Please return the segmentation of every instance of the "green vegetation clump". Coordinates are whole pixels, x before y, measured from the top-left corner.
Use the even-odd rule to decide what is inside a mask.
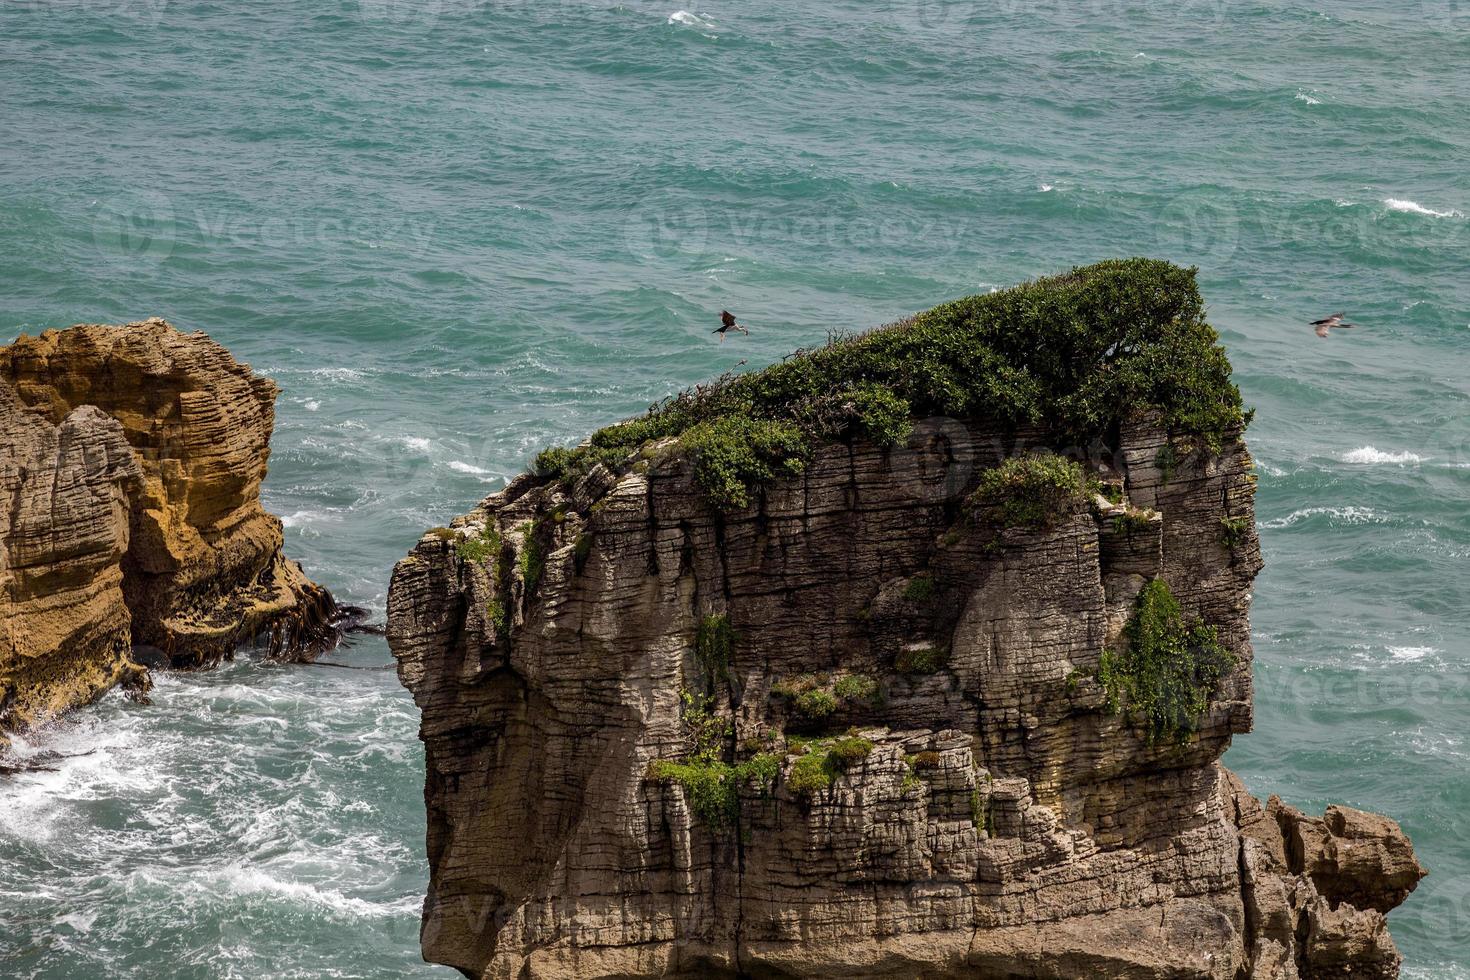
[[[545,541],[546,521],[540,519],[523,524],[523,541],[518,557],[519,566],[527,593],[533,593],[538,584],[545,567]]]
[[[1157,452],[1155,458],[1155,464],[1161,472],[1162,479],[1167,483],[1171,478],[1183,460],[1182,454],[1175,446],[1172,441],[1166,441]]]
[[[1031,453],[1008,458],[999,465],[983,473],[971,500],[972,504],[992,509],[1000,526],[1036,529],[1050,526],[1057,518],[1086,497],[1090,486],[1086,472],[1080,464],[1052,453]]]
[[[877,680],[869,676],[860,674],[855,674],[842,677],[836,682],[833,689],[835,695],[843,701],[876,701],[880,695],[880,686]]]
[[[703,616],[697,628],[695,646],[696,659],[707,677],[713,680],[727,677],[736,634],[726,614]]]
[[[478,535],[463,537],[456,545],[456,553],[462,561],[475,563],[484,565],[488,563],[497,564],[501,549],[501,536],[492,523],[487,522]]]
[[[1220,519],[1222,541],[1230,549],[1236,548],[1246,540],[1252,525],[1251,518],[1244,516],[1224,517]]]
[[[449,528],[440,526],[429,529],[426,534],[432,536],[441,541],[456,541],[459,537],[457,532]]]
[[[684,434],[680,443],[693,456],[695,477],[711,502],[721,510],[739,510],[750,506],[752,489],[780,475],[790,476],[802,473],[810,451],[809,441],[794,424],[741,417],[727,417],[699,424]]]
[[[827,402],[834,410],[824,413],[825,404],[809,414],[807,420],[812,430],[836,436],[859,435],[882,447],[888,447],[905,441],[912,430],[911,408],[908,402],[889,388],[872,382],[862,382],[839,392]]]
[[[508,612],[503,602],[498,598],[492,598],[487,602],[486,611],[486,619],[494,628],[497,638],[502,638],[509,634],[509,621]]]
[[[726,763],[723,757],[724,743],[730,733],[729,724],[710,711],[711,700],[699,698],[686,691],[680,694],[684,705],[683,723],[694,739],[695,752],[681,760],[653,760],[648,769],[648,778],[657,782],[678,784],[683,788],[695,817],[714,832],[738,825],[740,812],[740,788],[753,783],[766,794],[780,773],[781,759],[776,754],[761,752],[737,764]]]
[[[906,600],[923,602],[932,600],[936,594],[936,586],[934,576],[927,572],[916,574],[906,585],[903,596]]]
[[[1150,743],[1186,741],[1206,709],[1220,679],[1233,667],[1236,658],[1219,643],[1216,630],[1197,619],[1186,621],[1177,600],[1163,579],[1154,579],[1140,592],[1133,615],[1124,630],[1125,648],[1104,651],[1097,676],[1106,693],[1109,710],[1140,718],[1146,726]]]
[[[936,751],[928,750],[917,753],[909,758],[910,766],[916,770],[931,770],[940,768],[940,754]]]
[[[832,739],[824,739],[808,743],[791,743],[805,750],[793,764],[787,778],[787,786],[794,792],[808,797],[829,788],[836,777],[867,758],[874,748],[872,741],[853,735]]]
[[[793,704],[798,714],[809,721],[819,721],[833,714],[838,709],[838,701],[833,692],[824,688],[817,688],[804,692],[795,698]]]
[[[1247,421],[1219,336],[1207,323],[1194,272],[1163,261],[1136,258],[1104,262],[994,293],[948,302],[900,323],[859,334],[842,336],[755,373],[726,376],[653,406],[644,416],[597,431],[583,447],[547,449],[534,465],[540,475],[572,483],[598,463],[618,465],[651,440],[676,436],[697,461],[702,451],[715,457],[702,467],[700,482],[717,507],[747,507],[753,484],[799,468],[806,455],[796,448],[858,431],[880,443],[898,441],[909,418],[938,415],[979,419],[1008,428],[1039,427],[1052,445],[1079,445],[1107,436],[1129,414],[1151,408],[1169,432],[1196,437],[1213,450]]]
[[[909,675],[925,675],[938,673],[947,666],[949,659],[949,651],[946,647],[924,646],[916,646],[903,648],[895,658],[895,668],[899,673]]]
[[[881,687],[877,680],[867,675],[857,674],[843,676],[833,682],[828,675],[804,674],[774,682],[771,688],[772,693],[791,701],[794,712],[805,722],[818,723],[829,717],[844,705],[857,702],[875,703],[881,698]]]
[[[1151,511],[1129,508],[1122,514],[1115,516],[1113,520],[1113,528],[1116,533],[1131,537],[1148,529],[1151,523]]]

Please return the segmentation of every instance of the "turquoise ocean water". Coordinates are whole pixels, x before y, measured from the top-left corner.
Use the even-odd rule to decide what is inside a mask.
[[[1399,818],[1434,873],[1390,920],[1413,978],[1470,978],[1470,131],[1470,6],[1461,0],[956,1],[665,4],[553,0],[358,0],[253,5],[156,0],[0,0],[0,338],[67,324],[164,316],[185,329],[202,328],[282,385],[266,505],[285,519],[289,552],[343,598],[381,611],[390,567],[425,528],[462,512],[549,442],[568,441],[690,383],[940,302],[1106,257],[1147,253],[1195,265],[1257,421],[1249,436],[1261,468],[1259,515],[1267,564],[1256,591],[1257,729],[1226,756],[1253,788],[1315,811],[1336,800]],[[87,754],[0,784],[0,975],[8,977],[451,977],[418,961],[415,920],[425,881],[417,714],[391,672],[272,666],[244,658],[213,673],[162,677],[151,709],[112,696],[28,744]],[[1361,327],[1323,342],[1303,322],[1341,308]],[[716,346],[709,332],[721,307],[737,312],[753,333]],[[379,639],[338,656],[361,666],[389,662]]]

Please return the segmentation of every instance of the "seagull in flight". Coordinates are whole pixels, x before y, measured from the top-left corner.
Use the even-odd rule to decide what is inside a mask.
[[[723,343],[727,332],[733,329],[739,331],[740,333],[748,335],[749,331],[743,326],[737,323],[734,315],[727,310],[723,310],[721,314],[721,326],[712,332],[720,334],[720,343]]]
[[[1342,322],[1345,315],[1342,311],[1318,320],[1312,321],[1310,325],[1314,327],[1315,332],[1318,337],[1327,338],[1332,328],[1340,329],[1353,328],[1355,324]]]

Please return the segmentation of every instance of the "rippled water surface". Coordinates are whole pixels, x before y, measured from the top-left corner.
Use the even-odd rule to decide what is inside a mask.
[[[210,333],[283,386],[266,504],[285,519],[290,552],[343,597],[381,611],[389,568],[424,528],[460,513],[549,442],[569,440],[692,382],[956,297],[1113,255],[1152,254],[1195,264],[1256,419],[1250,440],[1261,467],[1259,510],[1267,566],[1256,591],[1258,727],[1226,757],[1256,789],[1312,810],[1338,800],[1401,819],[1433,874],[1391,921],[1413,978],[1470,977],[1470,419],[1470,10],[1459,0],[985,2],[718,3],[700,7],[565,0],[386,0],[258,5],[152,0],[2,0],[0,17],[0,334],[157,315]],[[243,659],[215,673],[164,677],[149,709],[111,696],[30,745],[82,755],[0,785],[0,976],[451,977],[418,961],[415,913],[425,884],[416,713],[390,671],[284,668]],[[1319,342],[1302,322],[1340,308],[1361,327]],[[738,312],[753,334],[715,346],[709,332],[721,307]],[[340,655],[362,667],[389,662],[380,640]]]

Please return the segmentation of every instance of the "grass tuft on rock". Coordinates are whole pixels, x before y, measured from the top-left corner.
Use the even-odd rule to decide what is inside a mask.
[[[1098,679],[1106,693],[1109,710],[1137,720],[1146,728],[1150,743],[1185,742],[1198,725],[1220,680],[1233,666],[1236,658],[1219,643],[1216,630],[1197,618],[1186,620],[1179,604],[1166,583],[1156,577],[1139,594],[1132,617],[1124,629],[1125,644],[1121,650],[1105,650],[1100,661]]]
[[[1194,437],[1213,450],[1247,421],[1219,336],[1206,321],[1194,271],[1159,260],[1136,258],[1103,262],[994,293],[949,302],[894,325],[838,338],[757,372],[727,376],[654,405],[645,415],[598,431],[581,447],[547,449],[536,458],[536,473],[572,484],[599,463],[618,467],[649,441],[672,437],[695,459],[701,485],[717,508],[748,507],[754,486],[773,477],[800,471],[814,443],[858,434],[884,445],[902,440],[911,419],[935,416],[981,420],[1008,428],[1035,427],[1054,446],[1086,444],[1111,432],[1125,418],[1144,409],[1155,412],[1168,432]]]

